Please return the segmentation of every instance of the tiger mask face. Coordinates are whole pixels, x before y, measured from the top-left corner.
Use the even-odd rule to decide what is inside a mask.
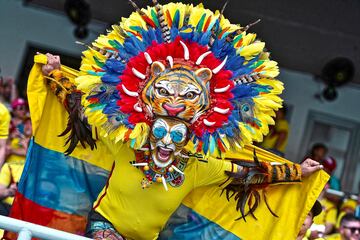
[[[164,65],[160,62],[153,62],[151,68],[151,76],[152,80],[145,86],[142,92],[142,99],[149,111],[158,116],[164,116],[175,117],[187,121],[193,121],[205,112],[209,107],[209,98],[208,94],[209,90],[209,81],[212,76],[211,70],[207,68],[202,68],[192,71],[191,68],[185,65],[174,65],[171,69],[166,69]]]

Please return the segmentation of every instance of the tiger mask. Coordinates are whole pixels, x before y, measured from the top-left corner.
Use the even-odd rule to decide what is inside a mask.
[[[208,109],[210,104],[208,95],[210,82],[209,81],[213,75],[209,68],[200,68],[194,71],[189,66],[182,64],[176,64],[171,68],[167,68],[160,62],[157,61],[152,63],[150,80],[144,88],[142,92],[142,99],[149,111],[158,116],[164,116],[175,117],[187,121],[194,121]]]

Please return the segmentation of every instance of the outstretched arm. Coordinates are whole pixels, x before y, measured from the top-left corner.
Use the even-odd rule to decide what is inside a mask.
[[[271,209],[267,202],[266,195],[266,187],[272,184],[282,183],[301,182],[302,177],[306,177],[319,170],[322,169],[322,165],[311,159],[307,159],[300,165],[292,163],[285,163],[283,164],[279,163],[259,162],[254,151],[254,162],[235,161],[233,162],[240,166],[236,172],[226,172],[231,181],[224,189],[228,200],[234,196],[237,201],[237,208],[241,213],[241,218],[245,218],[249,214],[253,216],[253,213],[258,206],[262,195],[262,197],[270,212],[275,216],[277,216]],[[249,205],[249,211],[245,214],[245,206]]]
[[[82,93],[77,88],[73,81],[65,75],[61,68],[60,57],[48,53],[45,55],[40,54],[35,57],[35,62],[43,64],[41,69],[46,81],[47,85],[51,91],[58,99],[62,103],[69,114],[68,124],[64,132],[59,136],[65,136],[69,135],[66,142],[68,144],[68,148],[65,153],[70,154],[76,147],[79,141],[83,147],[86,148],[86,143],[93,150],[96,146],[95,141],[92,137],[92,131],[84,115],[84,111],[81,102]]]

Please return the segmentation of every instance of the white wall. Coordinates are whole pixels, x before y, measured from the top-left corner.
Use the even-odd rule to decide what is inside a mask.
[[[84,48],[75,43],[76,39],[73,35],[74,25],[67,19],[65,15],[43,10],[28,6],[24,6],[21,0],[0,0],[0,65],[3,76],[17,76],[19,69],[21,66],[23,54],[26,46],[26,42],[32,42],[48,47],[57,49],[70,54],[79,55]],[[106,25],[98,22],[90,24],[89,28],[96,33],[91,32],[88,38],[80,41],[88,43],[95,39],[98,34],[103,32]]]
[[[289,70],[281,69],[280,79],[285,83],[285,90],[283,96],[285,103],[287,103],[294,106],[291,118],[291,129],[288,145],[286,151],[286,157],[297,162],[297,158],[306,154],[300,152],[301,143],[306,125],[307,118],[309,110],[314,110],[320,112],[337,116],[358,122],[360,122],[360,110],[359,105],[360,91],[360,87],[350,86],[342,87],[338,89],[338,98],[333,102],[321,102],[313,98],[315,94],[320,91],[320,86],[319,82],[315,82],[312,75]]]

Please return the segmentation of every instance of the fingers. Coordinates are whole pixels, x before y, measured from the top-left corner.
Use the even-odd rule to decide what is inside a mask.
[[[322,165],[320,163],[316,161],[309,158],[305,160],[306,164],[308,164],[310,166],[315,166]]]
[[[312,173],[317,171],[323,169],[323,166],[322,165],[318,165],[316,166],[312,166],[308,168],[310,170],[308,171]]]

